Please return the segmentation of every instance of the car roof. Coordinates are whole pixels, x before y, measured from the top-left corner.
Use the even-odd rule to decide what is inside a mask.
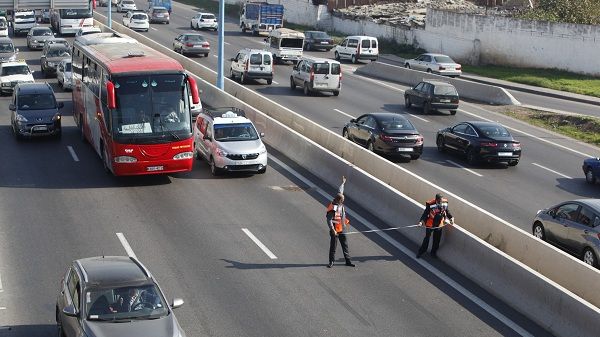
[[[430,84],[442,86],[448,86],[455,87],[450,83],[438,80],[425,79],[421,82],[431,83]]]
[[[19,88],[19,93],[26,94],[35,94],[53,92],[52,88],[50,87],[48,83],[44,82],[43,83],[39,82],[35,83],[19,83],[17,84]]]
[[[69,50],[69,47],[68,47],[61,43],[51,43],[53,44],[49,44],[48,47],[49,51],[51,49],[65,49]]]
[[[258,53],[267,54],[271,54],[271,52],[261,49],[245,48],[243,49],[241,49],[240,52],[244,51],[252,53]]]
[[[192,32],[183,32],[185,33],[181,33],[181,35],[194,36],[200,36],[204,38],[205,38],[205,35],[200,33]]]
[[[162,6],[154,6],[150,9],[162,9],[167,10],[167,8]]]
[[[215,14],[207,12],[197,12],[198,15],[215,15]]]
[[[13,42],[11,38],[7,37],[0,37],[0,43],[3,42],[11,42],[11,43]]]
[[[466,121],[462,123],[467,123],[472,125],[476,127],[491,126],[500,126],[505,127],[501,124],[496,122],[480,121]]]
[[[22,60],[18,60],[18,61],[5,62],[0,64],[0,67],[9,66],[14,66],[27,65],[26,61]]]
[[[596,211],[599,211],[600,213],[600,199],[577,199],[573,201],[575,201],[588,206],[592,208]]]
[[[367,39],[377,39],[377,38],[369,36],[359,35],[354,35],[352,36],[348,36],[345,38],[352,38],[365,39],[369,38]]]
[[[82,258],[73,262],[79,266],[84,277],[84,282],[88,285],[99,286],[110,285],[137,284],[149,281],[152,277],[145,267],[138,261],[135,258],[123,256],[102,256],[98,257]]]
[[[51,30],[51,28],[50,27],[40,26],[36,26],[31,28],[33,30]]]
[[[304,56],[303,60],[314,63],[340,63],[340,62],[335,60],[323,58],[317,58],[309,57],[311,58],[305,57]]]
[[[435,53],[424,53],[422,54],[420,55],[438,56],[444,56],[449,57],[448,55]]]
[[[407,120],[407,118],[401,114],[389,112],[373,112],[369,113],[366,113],[366,115],[370,115],[378,119],[382,120],[394,118],[398,118]]]

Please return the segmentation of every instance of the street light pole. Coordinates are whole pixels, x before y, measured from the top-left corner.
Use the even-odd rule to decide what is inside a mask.
[[[112,0],[107,0],[107,8],[108,12],[107,19],[107,24],[108,28],[112,28],[112,15],[111,17],[112,9]]]
[[[224,59],[223,61],[224,51],[224,19],[225,15],[224,11],[225,5],[224,0],[219,0],[219,11],[218,34],[218,60],[217,75],[216,86],[223,91],[224,87],[223,71],[223,67]]]

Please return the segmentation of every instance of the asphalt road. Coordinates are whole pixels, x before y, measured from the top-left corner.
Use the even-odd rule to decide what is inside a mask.
[[[169,298],[182,297],[187,303],[175,313],[188,336],[509,336],[525,332],[537,336],[548,335],[535,325],[437,261],[414,259],[415,246],[407,242],[397,233],[392,233],[393,245],[374,234],[352,236],[349,244],[358,268],[337,265],[332,269],[326,269],[328,240],[324,222],[324,206],[335,189],[315,179],[281,155],[271,151],[270,167],[265,175],[212,177],[205,162],[197,162],[192,172],[167,176],[114,178],[104,173],[100,160],[90,146],[80,141],[71,114],[70,94],[55,87],[55,79],[47,79],[53,85],[60,100],[65,101],[62,140],[42,139],[20,142],[15,140],[10,131],[9,97],[0,97],[0,153],[4,154],[0,168],[0,335],[26,337],[54,336],[54,313],[60,278],[72,259],[101,255],[124,255],[125,251],[115,233],[123,233],[135,253],[157,278]],[[341,100],[318,96],[323,106],[313,117],[337,131],[346,117],[328,109],[336,106],[355,114],[367,105],[350,96],[363,83],[350,75]],[[39,52],[28,52],[23,37],[14,39],[40,82]],[[422,210],[407,202],[398,206],[405,211],[398,223],[413,223]],[[417,170],[455,169],[426,158],[407,165]],[[361,209],[359,201],[349,200],[350,214],[360,215],[376,226],[386,227]],[[296,110],[306,97],[270,94],[290,101],[284,101]],[[243,228],[255,235],[277,258],[272,259],[252,241]],[[373,101],[387,92],[373,85]],[[467,289],[468,293],[447,285],[447,278]],[[176,16],[171,25],[157,27],[161,30],[181,26]],[[428,123],[437,124],[449,118],[435,115]],[[356,230],[366,229],[366,223],[353,221]],[[152,30],[157,39],[169,34]],[[275,90],[257,84],[256,90]],[[300,175],[312,182],[308,185],[300,179]],[[463,176],[462,170],[456,169],[456,177]]]

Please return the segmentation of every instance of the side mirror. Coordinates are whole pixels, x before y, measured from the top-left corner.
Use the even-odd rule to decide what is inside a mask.
[[[351,118],[350,123],[355,123],[356,121],[356,119],[352,119]]]
[[[15,51],[17,54],[19,52],[19,48],[16,48]]]
[[[293,70],[298,70],[298,66],[296,65],[294,65],[293,68]]]
[[[174,309],[182,306],[184,303],[183,299],[179,298],[174,298],[171,305],[171,308]]]
[[[58,104],[57,105],[59,109],[63,108],[64,106],[64,102],[58,102]]]
[[[210,140],[210,136],[208,134],[204,134],[203,139],[206,140]]]
[[[230,61],[233,61],[231,62],[235,61],[235,58],[230,58]]]
[[[63,310],[62,310],[65,315],[71,317],[77,317],[77,312],[73,304],[70,304],[63,308]]]
[[[265,137],[265,133],[264,132],[260,132],[260,134],[259,134],[261,138]]]
[[[10,105],[9,103],[9,110],[13,111],[17,110],[16,109],[15,105],[11,103]]]

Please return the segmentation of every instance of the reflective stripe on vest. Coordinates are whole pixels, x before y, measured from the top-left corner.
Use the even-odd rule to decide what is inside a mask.
[[[341,233],[343,230],[342,219],[342,215],[340,211],[341,207],[333,207],[339,205],[334,205],[330,203],[327,208],[327,213],[334,211],[334,215],[332,221],[334,225],[334,229],[337,233]],[[349,220],[345,217],[345,225],[349,225]]]
[[[427,228],[438,227],[443,224],[444,220],[446,217],[446,211],[448,207],[448,203],[447,199],[443,198],[442,197],[442,201],[440,205],[437,204],[435,199],[430,200],[426,204],[428,205],[430,210],[425,225]],[[433,222],[435,217],[441,214],[440,221],[434,226]]]

